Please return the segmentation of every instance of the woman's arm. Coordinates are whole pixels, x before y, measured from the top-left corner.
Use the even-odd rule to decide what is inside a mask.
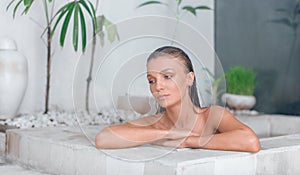
[[[232,114],[223,108],[218,106],[214,106],[210,108],[209,115],[205,128],[202,132],[201,136],[189,136],[184,139],[170,139],[160,140],[155,143],[160,145],[179,148],[200,148],[218,150],[243,151],[246,152],[258,152],[260,149],[260,143],[258,138],[254,132],[248,127],[242,123],[237,120]],[[217,129],[218,133],[213,132]]]
[[[125,148],[137,146],[153,142],[153,141],[158,140],[165,135],[166,135],[166,131],[164,130],[160,130],[147,126],[137,126],[129,123],[125,123],[125,124],[110,126],[106,128],[97,134],[95,141],[96,147],[100,149],[119,148]]]
[[[195,137],[194,136],[188,137],[185,143],[185,147],[196,148],[200,148],[218,150],[240,151],[247,152],[258,152],[260,149],[260,144],[258,140],[255,135],[252,135],[248,130],[238,129],[236,130],[222,133],[213,135],[209,138]],[[207,143],[203,145],[201,140],[205,140],[208,139]]]
[[[153,117],[147,117],[132,121],[128,123],[118,125],[110,126],[99,132],[96,136],[95,141],[96,147],[100,149],[121,148],[125,148],[137,146],[150,143],[154,143],[160,140],[170,139],[175,140],[180,138],[184,138],[189,135],[189,131],[186,131],[174,129],[159,129],[152,124],[157,120]]]
[[[215,106],[210,108],[212,109],[211,115],[223,115],[217,128],[218,133],[199,137],[191,136],[186,139],[184,143],[184,147],[199,148],[211,149],[220,150],[243,151],[248,152],[258,152],[261,148],[259,140],[257,136],[250,128],[239,121],[229,112],[221,107]],[[214,117],[219,118],[216,116],[209,116]]]

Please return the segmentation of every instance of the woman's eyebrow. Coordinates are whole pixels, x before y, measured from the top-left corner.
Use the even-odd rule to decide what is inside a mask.
[[[167,68],[165,69],[164,69],[159,72],[157,70],[157,73],[161,74],[165,74],[167,72],[173,72],[175,71],[171,68]],[[147,77],[153,77],[153,74],[152,76],[150,72],[147,72]]]
[[[147,72],[147,78],[150,78],[154,76],[149,72]]]
[[[169,72],[173,72],[175,71],[171,68],[165,68],[167,69],[163,69],[163,70],[159,72],[162,73]]]

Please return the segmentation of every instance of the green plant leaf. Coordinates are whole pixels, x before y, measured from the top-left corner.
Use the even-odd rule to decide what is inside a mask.
[[[75,6],[75,5],[72,1],[72,6],[69,7],[71,8],[69,8],[66,16],[62,26],[60,38],[60,45],[63,46],[64,44],[67,31],[67,30],[70,20],[72,14]]]
[[[6,10],[7,12],[8,10],[12,4],[13,4],[15,0],[13,0],[7,5]]]
[[[104,25],[106,29],[108,35],[108,39],[111,43],[113,42],[118,38],[118,34],[116,25],[111,22],[105,18],[104,19]]]
[[[278,12],[283,12],[288,13],[288,11],[287,10],[282,8],[277,8],[279,9],[274,10]]]
[[[288,10],[281,8],[279,8],[274,11],[279,12],[280,12],[287,15],[287,16],[291,15],[289,13],[289,11],[286,11]]]
[[[105,17],[102,15],[98,16],[97,15],[97,20],[96,31],[95,29],[96,34],[100,37],[100,43],[103,48],[104,45],[104,37],[105,35],[103,29],[104,31],[104,21]]]
[[[196,9],[193,7],[189,6],[186,6],[182,7],[182,10],[185,10],[191,13],[195,16],[196,16]]]
[[[78,29],[78,14],[79,16],[78,11],[79,6],[76,2],[74,9],[74,14],[73,29],[73,46],[75,51],[79,50],[78,49],[78,32],[79,34]]]
[[[25,0],[23,1],[24,3],[25,8],[26,7],[31,6],[31,5],[33,2],[33,0]]]
[[[93,31],[96,27],[96,13],[95,9],[93,5],[90,1],[87,2],[90,4],[90,8],[91,10],[92,16],[90,16],[93,22]]]
[[[289,18],[282,18],[280,19],[276,19],[269,21],[273,23],[283,24],[290,27],[293,27],[293,25]]]
[[[296,4],[295,9],[296,13],[299,12],[300,12],[300,1],[298,0]]]
[[[51,33],[51,37],[52,37],[60,21],[63,21],[62,27],[60,35],[60,45],[63,46],[65,41],[65,39],[69,24],[71,18],[73,17],[73,35],[72,39],[73,47],[75,51],[78,51],[79,35],[79,30],[81,30],[81,37],[82,51],[85,52],[86,48],[87,39],[86,24],[84,13],[85,11],[90,16],[92,20],[94,20],[93,14],[95,13],[93,6],[89,1],[77,0],[79,1],[73,1],[67,4],[61,8],[59,10],[55,15],[51,22],[55,20],[56,20],[53,29]],[[93,21],[93,31],[94,30],[95,30],[94,26],[95,26]],[[80,26],[82,27],[79,27],[79,20],[80,22]],[[73,12],[74,10],[74,16],[73,14],[72,16]],[[86,3],[88,2],[89,4]]]
[[[22,14],[27,14],[30,9],[30,6],[26,7],[25,8],[21,14],[24,15]]]
[[[185,6],[181,8],[183,9],[181,10],[183,10],[187,11],[191,13],[195,16],[197,15],[196,10],[211,10],[211,8],[207,6],[199,6],[195,7],[189,6]]]
[[[15,18],[15,14],[16,14],[18,8],[22,2],[22,0],[20,0],[16,5],[14,8],[13,13],[13,18]]]
[[[300,14],[300,9],[298,9],[296,13],[297,15]]]
[[[198,6],[194,8],[197,10],[211,10],[211,8],[207,6]]]
[[[93,30],[97,29],[96,28],[96,21],[95,8],[94,10],[93,6],[89,0],[88,2],[90,6],[89,8],[88,4],[83,0],[79,0],[78,2],[85,8],[91,18],[93,25]],[[95,32],[94,30],[93,32]]]
[[[80,19],[81,25],[81,29],[82,45],[82,51],[85,52],[86,46],[87,37],[86,36],[86,30],[85,19],[82,11],[80,7],[79,9]]]
[[[97,23],[96,34],[101,31],[103,31],[104,19],[106,18],[102,15],[98,16],[97,17]]]
[[[51,38],[56,30],[58,24],[61,20],[64,15],[71,9],[73,5],[72,3],[69,3],[60,8],[54,16],[51,22],[55,19],[58,14],[59,16],[56,20],[55,24],[51,33]]]
[[[105,43],[104,41],[105,35],[103,31],[100,31],[98,34],[100,38],[100,43],[102,48],[103,47]]]
[[[148,1],[146,2],[141,4],[136,8],[140,8],[147,5],[160,4],[164,4],[162,2],[158,1]]]
[[[179,2],[177,3],[179,6],[182,2],[182,0],[176,0]]]
[[[207,71],[207,73],[211,76],[209,77],[214,78],[214,76],[212,72],[207,68],[204,68],[205,71]]]
[[[31,7],[33,2],[33,0],[24,0],[24,4],[25,8],[22,13],[22,15],[25,14],[27,14]],[[28,2],[25,2],[26,1]]]
[[[115,41],[116,39],[119,40],[119,36],[118,34],[116,25],[112,23],[112,22],[107,19],[106,19],[104,15],[99,15],[101,16],[97,16],[97,28],[96,32],[97,34],[100,38],[101,45],[103,48],[104,44],[104,40],[105,36],[104,29],[107,33],[108,39],[110,42],[111,43]]]

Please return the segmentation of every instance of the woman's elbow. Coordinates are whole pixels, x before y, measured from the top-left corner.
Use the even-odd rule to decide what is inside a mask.
[[[104,147],[103,143],[102,139],[103,141],[102,137],[102,133],[101,132],[97,134],[95,138],[95,145],[97,149],[103,149]]]
[[[107,144],[108,139],[106,139],[108,136],[107,137],[108,133],[107,128],[103,130],[96,135],[95,140],[95,145],[97,149],[104,149],[109,148]]]
[[[261,145],[259,139],[256,134],[252,133],[254,134],[251,134],[248,138],[248,151],[254,153],[259,152],[261,148]]]

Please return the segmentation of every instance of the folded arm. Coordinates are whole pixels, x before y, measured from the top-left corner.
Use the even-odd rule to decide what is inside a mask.
[[[236,119],[231,113],[220,107],[212,107],[209,117],[211,120],[207,122],[206,129],[201,134],[189,133],[189,131],[174,129],[170,130],[164,129],[158,129],[149,124],[140,124],[137,122],[121,124],[121,125],[110,126],[98,133],[95,140],[97,148],[124,148],[137,146],[145,144],[155,144],[165,146],[181,148],[198,148],[220,150],[240,151],[249,152],[258,152],[260,149],[260,143],[258,138],[254,132],[248,127]],[[145,119],[141,120],[145,122]],[[212,132],[216,130],[217,132]]]
[[[256,136],[246,129],[239,129],[231,131],[230,131],[213,135],[208,137],[198,137],[192,136],[187,138],[185,142],[185,146],[187,147],[194,148],[200,148],[218,150],[240,151],[247,152],[258,152],[260,149],[260,144]]]
[[[223,108],[219,107],[214,107],[214,113],[217,115],[222,115],[220,122],[216,129],[218,132],[216,133],[206,134],[199,136],[190,136],[185,139],[185,141],[178,147],[200,148],[218,150],[240,151],[247,152],[258,152],[261,147],[260,142],[257,136],[250,128],[239,121],[229,112]],[[164,143],[167,144],[169,143]]]
[[[110,126],[106,128],[99,133],[97,135],[95,141],[96,147],[99,148],[105,149],[110,148],[124,148],[137,146],[153,142],[160,139],[165,135],[166,135],[167,131],[163,130],[161,130],[146,126],[136,126],[129,123],[125,123],[125,124]]]

